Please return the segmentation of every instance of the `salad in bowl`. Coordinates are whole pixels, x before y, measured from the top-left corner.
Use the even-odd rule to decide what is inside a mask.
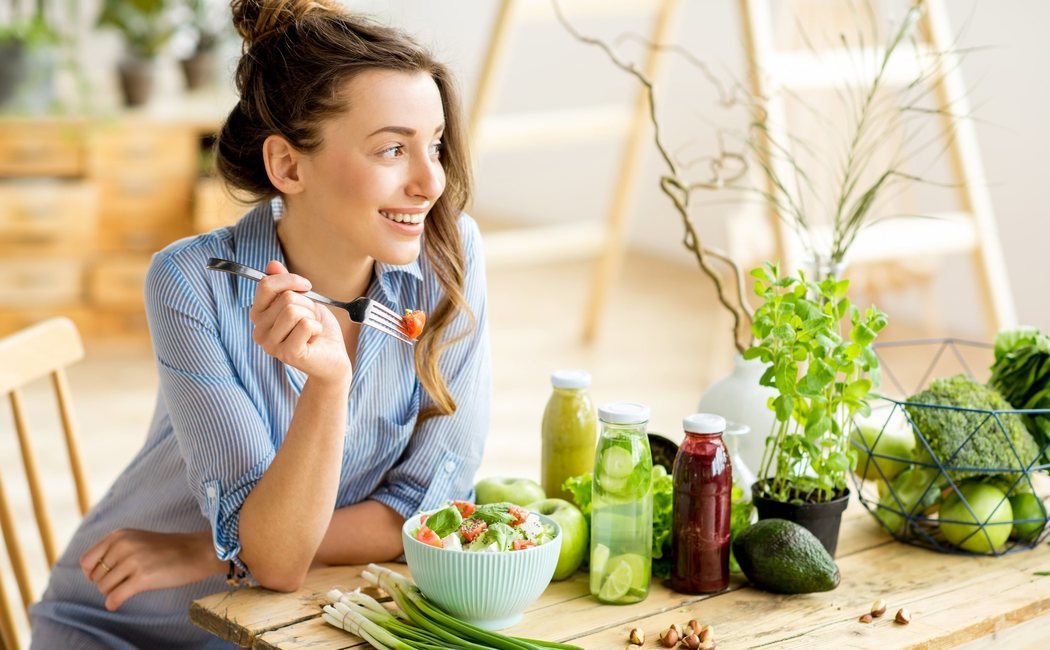
[[[518,551],[539,546],[549,542],[556,536],[552,526],[543,522],[538,515],[511,503],[497,503],[478,505],[464,501],[452,501],[448,506],[430,513],[424,513],[418,516],[419,524],[411,537],[425,544],[448,550],[478,552],[499,552]]]
[[[415,515],[406,520],[402,529],[405,557],[412,577],[422,593],[446,612],[462,620],[487,629],[503,629],[517,622],[526,608],[542,594],[553,576],[559,556],[562,538],[560,528],[554,520],[510,503],[475,504],[462,501],[454,501],[441,508]]]

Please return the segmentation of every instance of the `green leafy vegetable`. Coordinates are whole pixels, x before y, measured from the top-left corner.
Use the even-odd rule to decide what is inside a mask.
[[[509,524],[517,518],[514,515],[510,514],[508,509],[513,504],[506,502],[500,502],[496,503],[478,505],[472,516],[485,522],[491,526],[496,523]]]
[[[570,493],[574,502],[585,517],[589,527],[592,507],[592,473],[589,472],[578,476],[567,478],[562,485],[562,489]]]
[[[512,542],[517,536],[513,528],[504,523],[497,522],[491,524],[482,536],[482,543],[485,547],[494,543],[501,552],[509,551]]]
[[[796,503],[830,501],[843,493],[852,463],[848,430],[855,414],[869,415],[868,394],[879,382],[879,363],[872,346],[877,335],[887,324],[886,315],[873,306],[862,312],[847,298],[848,281],[829,277],[817,283],[800,272],[799,277],[782,276],[778,264],[767,264],[750,272],[755,279],[754,291],[763,301],[755,312],[751,329],[756,343],[744,353],[744,359],[759,359],[767,368],[758,383],[777,390],[778,396],[770,402],[776,418],[758,472],[763,495],[776,501]],[[849,329],[842,327],[848,319]]]
[[[752,502],[745,497],[745,493],[741,487],[734,485],[732,489],[731,520],[731,532],[730,543],[738,535],[750,526],[753,508]],[[730,555],[730,568],[731,572],[739,573],[741,570],[731,550]]]
[[[457,530],[462,521],[462,517],[458,509],[453,505],[433,513],[425,522],[426,526],[436,533],[439,538],[443,538]]]
[[[905,408],[916,430],[916,459],[932,464],[931,451],[942,466],[958,468],[946,472],[956,482],[969,477],[989,475],[983,468],[1023,470],[1031,465],[1039,455],[1039,450],[1033,438],[1018,415],[1009,413],[990,415],[987,411],[1011,410],[1010,406],[998,392],[963,374],[935,380],[927,388],[910,397]]]
[[[657,465],[652,468],[653,498],[653,545],[652,556],[653,560],[652,569],[653,574],[661,578],[669,576],[672,568],[671,555],[673,520],[673,478],[668,474],[663,466]]]
[[[995,360],[991,368],[992,373],[989,382],[1015,409],[1050,409],[1050,336],[1040,333],[1036,328],[1026,327],[999,332],[995,342]],[[1037,445],[1042,449],[1042,462],[1050,463],[1050,416],[1043,414],[1027,414],[1022,416]]]

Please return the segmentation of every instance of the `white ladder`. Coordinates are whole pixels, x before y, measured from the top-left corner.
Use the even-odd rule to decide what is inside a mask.
[[[954,254],[968,254],[973,263],[990,334],[1016,324],[1016,314],[973,124],[965,117],[971,113],[957,57],[952,51],[953,41],[944,0],[925,0],[926,7],[919,24],[920,45],[937,55],[929,58],[936,67],[931,81],[938,106],[951,113],[940,117],[958,210],[953,213],[935,215],[936,219],[905,218],[882,221],[863,229],[849,252],[849,264],[927,264],[931,258]],[[750,90],[754,96],[766,98],[766,128],[782,142],[787,142],[784,91],[801,93],[813,89],[834,89],[838,84],[871,82],[864,76],[875,72],[857,68],[857,57],[845,51],[822,52],[818,60],[810,51],[783,51],[774,48],[773,16],[769,0],[738,0],[747,52]],[[776,256],[788,268],[798,268],[799,247],[793,231],[770,202],[767,215]],[[905,83],[916,78],[916,62],[894,61],[885,78],[890,82]],[[776,166],[787,164],[776,156],[763,156],[763,163]],[[766,191],[775,195],[776,187],[769,181]],[[826,3],[819,6],[822,11],[834,9]]]
[[[605,220],[594,219],[490,231],[483,228],[487,262],[490,268],[578,258],[597,258],[584,313],[583,339],[588,342],[595,337],[610,287],[622,264],[628,220],[644,158],[642,148],[648,125],[648,106],[644,89],[639,89],[632,106],[602,105],[516,114],[492,114],[491,110],[509,53],[511,34],[515,27],[528,22],[548,22],[557,20],[549,0],[501,0],[494,22],[469,117],[469,132],[472,144],[480,154],[486,151],[609,138],[611,134],[625,136],[625,146],[616,176],[611,207]],[[591,15],[605,17],[625,12],[636,15],[647,7],[657,7],[648,39],[654,43],[667,42],[674,22],[679,0],[657,0],[653,2],[574,0],[562,4],[571,22]],[[658,49],[650,49],[642,68],[650,79],[660,78],[664,57]]]

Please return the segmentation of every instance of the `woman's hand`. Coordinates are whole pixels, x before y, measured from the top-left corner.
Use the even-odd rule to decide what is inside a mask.
[[[351,366],[340,327],[332,312],[300,294],[312,288],[308,280],[290,272],[278,261],[271,261],[266,268],[267,277],[260,281],[250,313],[250,318],[254,325],[253,339],[270,355],[314,378],[346,382],[351,372]]]
[[[106,610],[115,611],[127,600],[138,593],[187,585],[214,575],[225,574],[227,564],[216,558],[210,531],[190,533],[161,533],[131,529],[119,529],[106,536],[83,554],[80,559],[81,570],[106,598],[105,603]]]

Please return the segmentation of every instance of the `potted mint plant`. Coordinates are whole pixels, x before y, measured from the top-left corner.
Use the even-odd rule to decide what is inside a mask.
[[[879,362],[872,345],[887,321],[885,314],[873,306],[862,312],[846,297],[849,281],[828,277],[816,283],[801,272],[796,276],[782,276],[778,265],[769,263],[752,271],[755,292],[762,302],[755,312],[751,329],[756,343],[744,353],[744,359],[758,359],[767,367],[759,382],[777,392],[771,403],[775,419],[751,493],[760,519],[781,518],[792,520],[813,532],[834,556],[842,513],[848,502],[847,476],[856,460],[849,441],[854,415],[870,415],[869,394],[879,378]]]

